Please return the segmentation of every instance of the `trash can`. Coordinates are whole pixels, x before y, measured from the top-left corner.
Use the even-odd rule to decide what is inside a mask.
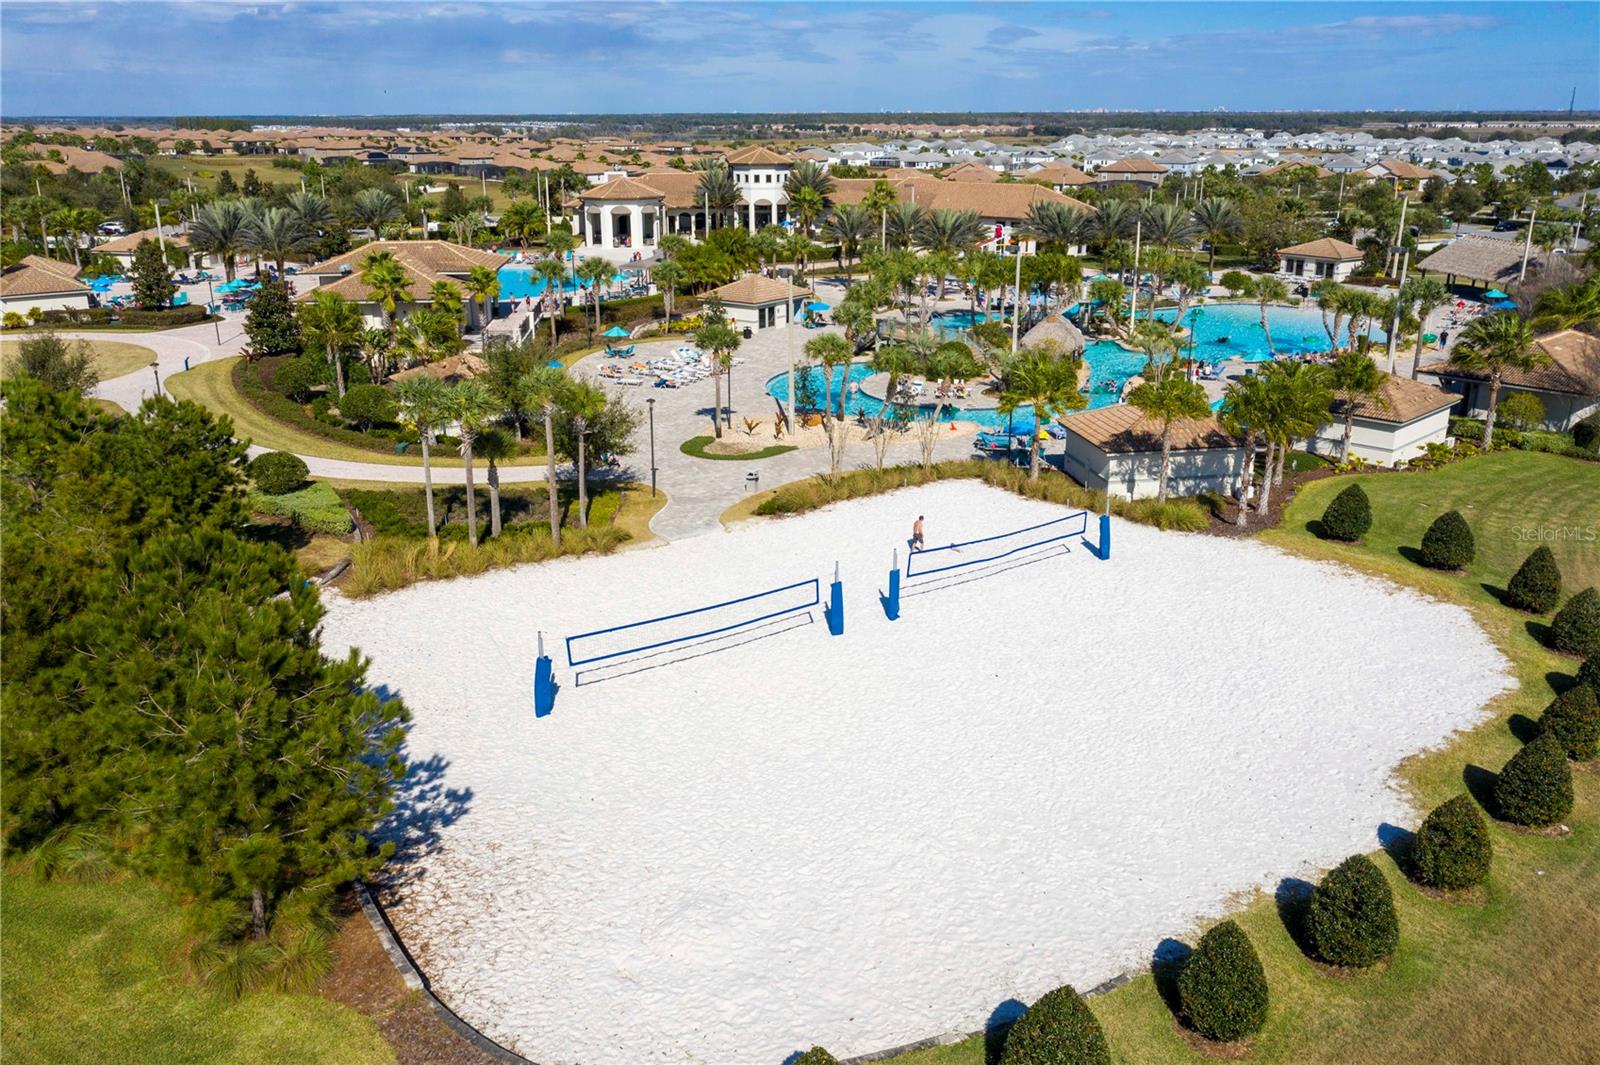
[[[746,326],[743,330],[743,338],[747,340],[752,339],[753,333],[750,327]]]

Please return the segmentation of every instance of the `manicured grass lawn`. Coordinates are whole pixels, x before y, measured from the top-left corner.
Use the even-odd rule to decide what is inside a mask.
[[[248,402],[232,383],[232,371],[239,358],[231,357],[209,362],[168,378],[162,383],[174,398],[192,400],[214,412],[231,417],[236,436],[266,448],[287,451],[301,455],[358,462],[421,468],[420,450],[412,448],[405,455],[353,447],[309,433],[263,413]],[[461,459],[449,449],[435,449],[431,462],[437,467],[462,466]],[[505,464],[510,465],[541,461],[534,458]],[[475,466],[481,470],[484,465],[479,461]]]
[[[102,381],[120,377],[141,369],[147,369],[150,363],[156,359],[155,353],[146,346],[125,342],[98,339],[87,341],[93,352],[93,361]],[[20,339],[7,339],[0,342],[0,380],[10,376],[12,365],[20,353]],[[77,341],[67,340],[69,347],[76,348]]]
[[[1387,969],[1346,979],[1324,975],[1297,949],[1272,898],[1256,897],[1236,916],[1262,957],[1273,996],[1268,1023],[1254,1041],[1248,1061],[1368,1065],[1398,1062],[1564,1063],[1590,1060],[1600,1040],[1600,1010],[1595,1009],[1591,976],[1600,964],[1600,771],[1578,769],[1572,834],[1564,839],[1527,835],[1493,822],[1494,868],[1480,905],[1435,901],[1422,895],[1381,850],[1374,855],[1394,889],[1403,934],[1399,949]],[[1260,538],[1292,552],[1345,563],[1468,607],[1511,661],[1521,686],[1492,705],[1492,718],[1442,749],[1410,758],[1397,772],[1423,812],[1464,791],[1467,766],[1496,772],[1520,745],[1510,726],[1515,715],[1536,718],[1577,664],[1542,647],[1530,631],[1529,618],[1503,607],[1485,585],[1499,589],[1538,541],[1518,538],[1539,525],[1582,528],[1600,526],[1600,466],[1544,454],[1504,451],[1426,473],[1331,478],[1307,485],[1289,508],[1282,528]],[[1199,1063],[1217,1060],[1188,1046],[1148,972],[1116,991],[1090,999],[1119,1063]],[[1455,506],[1474,529],[1479,556],[1464,576],[1426,571],[1399,554],[1402,547],[1415,546],[1432,518]],[[1362,545],[1334,545],[1316,539],[1304,528],[1351,479],[1359,479],[1372,501],[1374,527]],[[1600,579],[1600,546],[1591,540],[1546,540],[1567,576],[1567,593]],[[972,1040],[895,1059],[908,1065],[984,1065],[984,1041]],[[1310,653],[1338,655],[1338,633],[1317,633]],[[1174,928],[1171,935],[1193,946],[1197,930]],[[1417,647],[1419,656],[1440,653],[1436,648]]]
[[[680,444],[680,451],[693,457],[710,460],[733,461],[758,460],[797,450],[795,445],[775,445],[748,452],[732,454],[722,454],[706,451],[707,447],[716,441],[712,436],[696,436]]]
[[[184,935],[178,905],[150,884],[133,878],[100,884],[42,883],[28,877],[6,874],[0,894],[0,936],[5,962],[0,978],[5,1007],[0,1012],[0,1054],[9,1065],[86,1062],[197,1063],[392,1063],[395,1057],[369,1019],[317,995],[258,993],[230,1002],[207,993],[183,975],[178,955]]]

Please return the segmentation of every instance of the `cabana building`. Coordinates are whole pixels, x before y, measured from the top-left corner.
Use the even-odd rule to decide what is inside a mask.
[[[356,304],[367,328],[378,328],[384,324],[384,312],[361,277],[362,262],[371,254],[390,252],[406,276],[410,298],[399,302],[394,316],[401,321],[418,306],[433,304],[431,288],[439,281],[451,282],[462,293],[462,315],[469,332],[483,328],[482,302],[470,296],[465,286],[472,268],[481,266],[495,273],[509,262],[509,257],[444,241],[374,241],[325,261],[301,269],[295,279],[301,283],[295,300],[308,301],[316,291],[327,289]]]
[[[1285,248],[1279,250],[1279,276],[1288,282],[1306,282],[1322,280],[1341,282],[1346,281],[1365,256],[1356,245],[1330,237],[1323,238]]]
[[[1538,338],[1535,346],[1547,356],[1544,364],[1531,370],[1509,369],[1503,373],[1499,397],[1501,403],[1509,395],[1521,391],[1538,397],[1544,405],[1546,415],[1542,428],[1556,432],[1569,431],[1581,420],[1600,411],[1600,339],[1572,328]],[[1434,376],[1456,402],[1455,414],[1481,418],[1487,415],[1490,385],[1486,372],[1469,370],[1450,362],[1422,368],[1421,373]]]
[[[1483,236],[1469,235],[1457,238],[1416,263],[1415,268],[1418,272],[1444,275],[1447,287],[1466,282],[1472,287],[1491,288],[1518,282],[1524,276],[1523,255],[1528,254],[1527,270],[1534,270],[1543,264],[1542,252],[1536,248],[1528,248],[1524,240],[1503,240]]]
[[[785,328],[802,319],[804,304],[815,297],[810,290],[758,274],[748,274],[735,281],[714,290],[709,294],[721,300],[733,328],[754,331],[772,328]]]
[[[1459,398],[1427,384],[1394,375],[1387,375],[1381,391],[1382,400],[1364,399],[1355,402],[1351,438],[1351,454],[1375,465],[1397,466],[1423,453],[1427,444],[1447,442],[1451,410]],[[1333,419],[1307,442],[1307,450],[1314,454],[1337,459],[1342,449],[1346,401],[1337,397],[1329,409]]]
[[[30,310],[85,309],[89,307],[90,286],[77,279],[75,266],[38,255],[29,255],[0,272],[0,313],[16,313],[26,315]]]
[[[1066,431],[1065,472],[1085,487],[1133,499],[1157,495],[1162,455],[1161,425],[1131,405],[1120,404],[1068,415],[1059,422]],[[1173,422],[1168,489],[1171,496],[1192,496],[1208,490],[1227,494],[1237,488],[1243,468],[1243,441],[1227,433],[1213,415],[1202,419],[1183,419]]]

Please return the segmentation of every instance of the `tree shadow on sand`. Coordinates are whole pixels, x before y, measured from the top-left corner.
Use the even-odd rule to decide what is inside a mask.
[[[440,847],[441,831],[467,814],[474,796],[472,790],[447,787],[444,782],[449,763],[437,753],[425,758],[416,758],[403,740],[398,753],[406,767],[404,775],[394,784],[394,808],[376,832],[379,842],[393,842],[396,851],[377,879],[384,892],[386,904],[403,901],[404,890],[426,876],[425,863]],[[377,688],[380,697],[394,697]]]

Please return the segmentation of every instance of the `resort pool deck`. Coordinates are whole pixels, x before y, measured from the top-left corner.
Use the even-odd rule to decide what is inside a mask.
[[[1182,324],[1194,333],[1193,358],[1213,364],[1237,357],[1249,362],[1267,362],[1271,357],[1260,321],[1260,310],[1257,304],[1216,304],[1192,308],[1185,313]],[[1303,307],[1269,306],[1267,314],[1272,336],[1272,347],[1279,356],[1326,352],[1331,348],[1320,310],[1315,305]],[[1374,325],[1368,332],[1374,343],[1384,343],[1387,334]],[[1157,320],[1171,322],[1176,309],[1155,311]],[[1340,344],[1349,343],[1349,326],[1340,329]],[[1187,357],[1190,351],[1186,345],[1183,354]]]

